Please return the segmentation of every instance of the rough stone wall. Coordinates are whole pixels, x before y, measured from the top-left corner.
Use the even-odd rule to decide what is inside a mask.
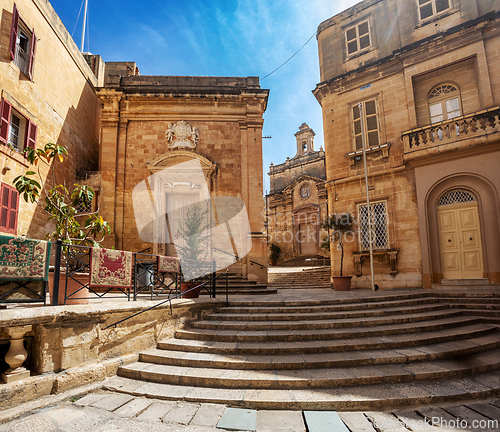
[[[110,305],[65,306],[65,313],[61,313],[60,307],[37,308],[35,312],[31,309],[17,310],[4,311],[0,320],[0,341],[9,339],[2,329],[31,324],[32,330],[25,336],[32,339],[28,355],[31,377],[12,385],[0,386],[0,402],[4,409],[35,398],[98,382],[114,375],[121,364],[138,361],[138,352],[155,347],[158,340],[173,337],[175,330],[183,327],[186,321],[202,318],[202,313],[208,313],[220,307],[222,303],[214,300],[195,302],[188,300],[174,300],[173,312],[170,316],[170,306],[166,304],[108,329],[106,327],[151,305],[146,302],[120,302]]]
[[[61,181],[66,180],[70,185],[75,180],[77,171],[97,170],[97,158],[99,135],[98,131],[100,111],[98,100],[93,86],[98,83],[88,65],[50,4],[43,0],[20,0],[16,2],[22,20],[29,29],[34,29],[37,40],[33,81],[23,74],[10,58],[9,49],[10,32],[14,2],[10,0],[2,2],[0,29],[0,95],[10,102],[17,111],[37,125],[37,147],[40,148],[50,141],[65,146],[69,153],[63,164],[56,163],[56,174]],[[49,230],[46,215],[33,204],[28,205],[21,201],[18,224],[18,233],[42,239]],[[19,153],[0,144],[0,180],[12,186],[14,178],[29,169],[33,169]],[[44,179],[47,174],[47,169],[43,166],[41,170]]]

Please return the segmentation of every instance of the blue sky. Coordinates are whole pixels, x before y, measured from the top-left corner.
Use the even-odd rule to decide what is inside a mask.
[[[298,50],[316,31],[321,22],[358,2],[358,0],[165,0],[136,1],[124,0],[89,0],[89,29],[85,50],[102,56],[105,61],[135,61],[142,75],[256,76],[263,77],[279,66]],[[268,108],[264,116],[264,134],[273,138],[263,140],[264,168],[264,192],[269,189],[268,169],[271,161],[278,164],[295,155],[296,147],[294,134],[304,121],[316,132],[315,150],[323,146],[323,137],[321,109],[311,92],[319,81],[319,66],[317,42],[315,36],[301,52],[274,74],[261,81],[261,87],[270,89]],[[78,16],[82,4],[81,0],[52,0],[51,3],[70,33],[74,33],[73,37],[79,47],[81,39],[82,15]]]

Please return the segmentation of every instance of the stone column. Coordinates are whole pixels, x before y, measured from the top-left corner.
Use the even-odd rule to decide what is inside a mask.
[[[14,327],[3,329],[9,335],[11,342],[9,350],[6,355],[5,358],[6,363],[10,366],[6,372],[1,374],[3,382],[8,383],[24,379],[30,377],[30,371],[22,366],[28,355],[24,347],[24,335],[33,329],[31,325],[26,325],[28,326]]]

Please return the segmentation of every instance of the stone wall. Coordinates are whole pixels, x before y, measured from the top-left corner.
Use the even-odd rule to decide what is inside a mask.
[[[30,366],[31,378],[7,384],[0,384],[0,403],[4,409],[47,394],[58,393],[87,384],[104,380],[106,377],[114,375],[121,364],[137,361],[139,351],[155,347],[159,340],[173,337],[175,330],[182,327],[186,321],[201,318],[204,313],[210,312],[222,306],[224,302],[216,300],[173,300],[173,312],[171,316],[168,303],[108,329],[106,327],[120,320],[151,306],[149,302],[130,302],[122,301],[91,305],[15,309],[3,310],[0,319],[0,340],[9,341],[7,331],[12,328],[31,326],[31,330],[25,336],[30,339],[28,359]]]
[[[15,0],[22,21],[30,30],[34,30],[37,38],[36,53],[33,72],[33,80],[29,79],[10,58],[9,43],[14,1],[8,0],[2,2],[0,29],[0,87],[1,97],[6,99],[20,114],[37,125],[36,147],[41,148],[50,141],[64,146],[70,151],[63,164],[56,163],[56,172],[60,180],[65,180],[70,184],[75,180],[77,171],[97,171],[99,132],[98,134],[100,108],[94,88],[98,83],[87,63],[48,1],[42,0]],[[29,205],[21,201],[17,232],[35,238],[43,238],[48,231],[46,215],[35,204]],[[0,145],[0,181],[12,186],[13,179],[28,169],[32,169],[22,155],[4,145]],[[47,174],[47,168],[43,166],[41,170],[44,179]]]

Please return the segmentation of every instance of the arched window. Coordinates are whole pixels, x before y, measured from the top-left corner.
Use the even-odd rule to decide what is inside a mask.
[[[461,107],[460,94],[459,88],[452,84],[441,84],[433,89],[429,94],[428,99],[431,121],[431,123],[435,123],[447,120],[449,120],[462,115]]]
[[[454,189],[441,196],[438,202],[438,207],[445,206],[473,202],[477,202],[477,198],[470,192],[466,190],[460,189]]]

